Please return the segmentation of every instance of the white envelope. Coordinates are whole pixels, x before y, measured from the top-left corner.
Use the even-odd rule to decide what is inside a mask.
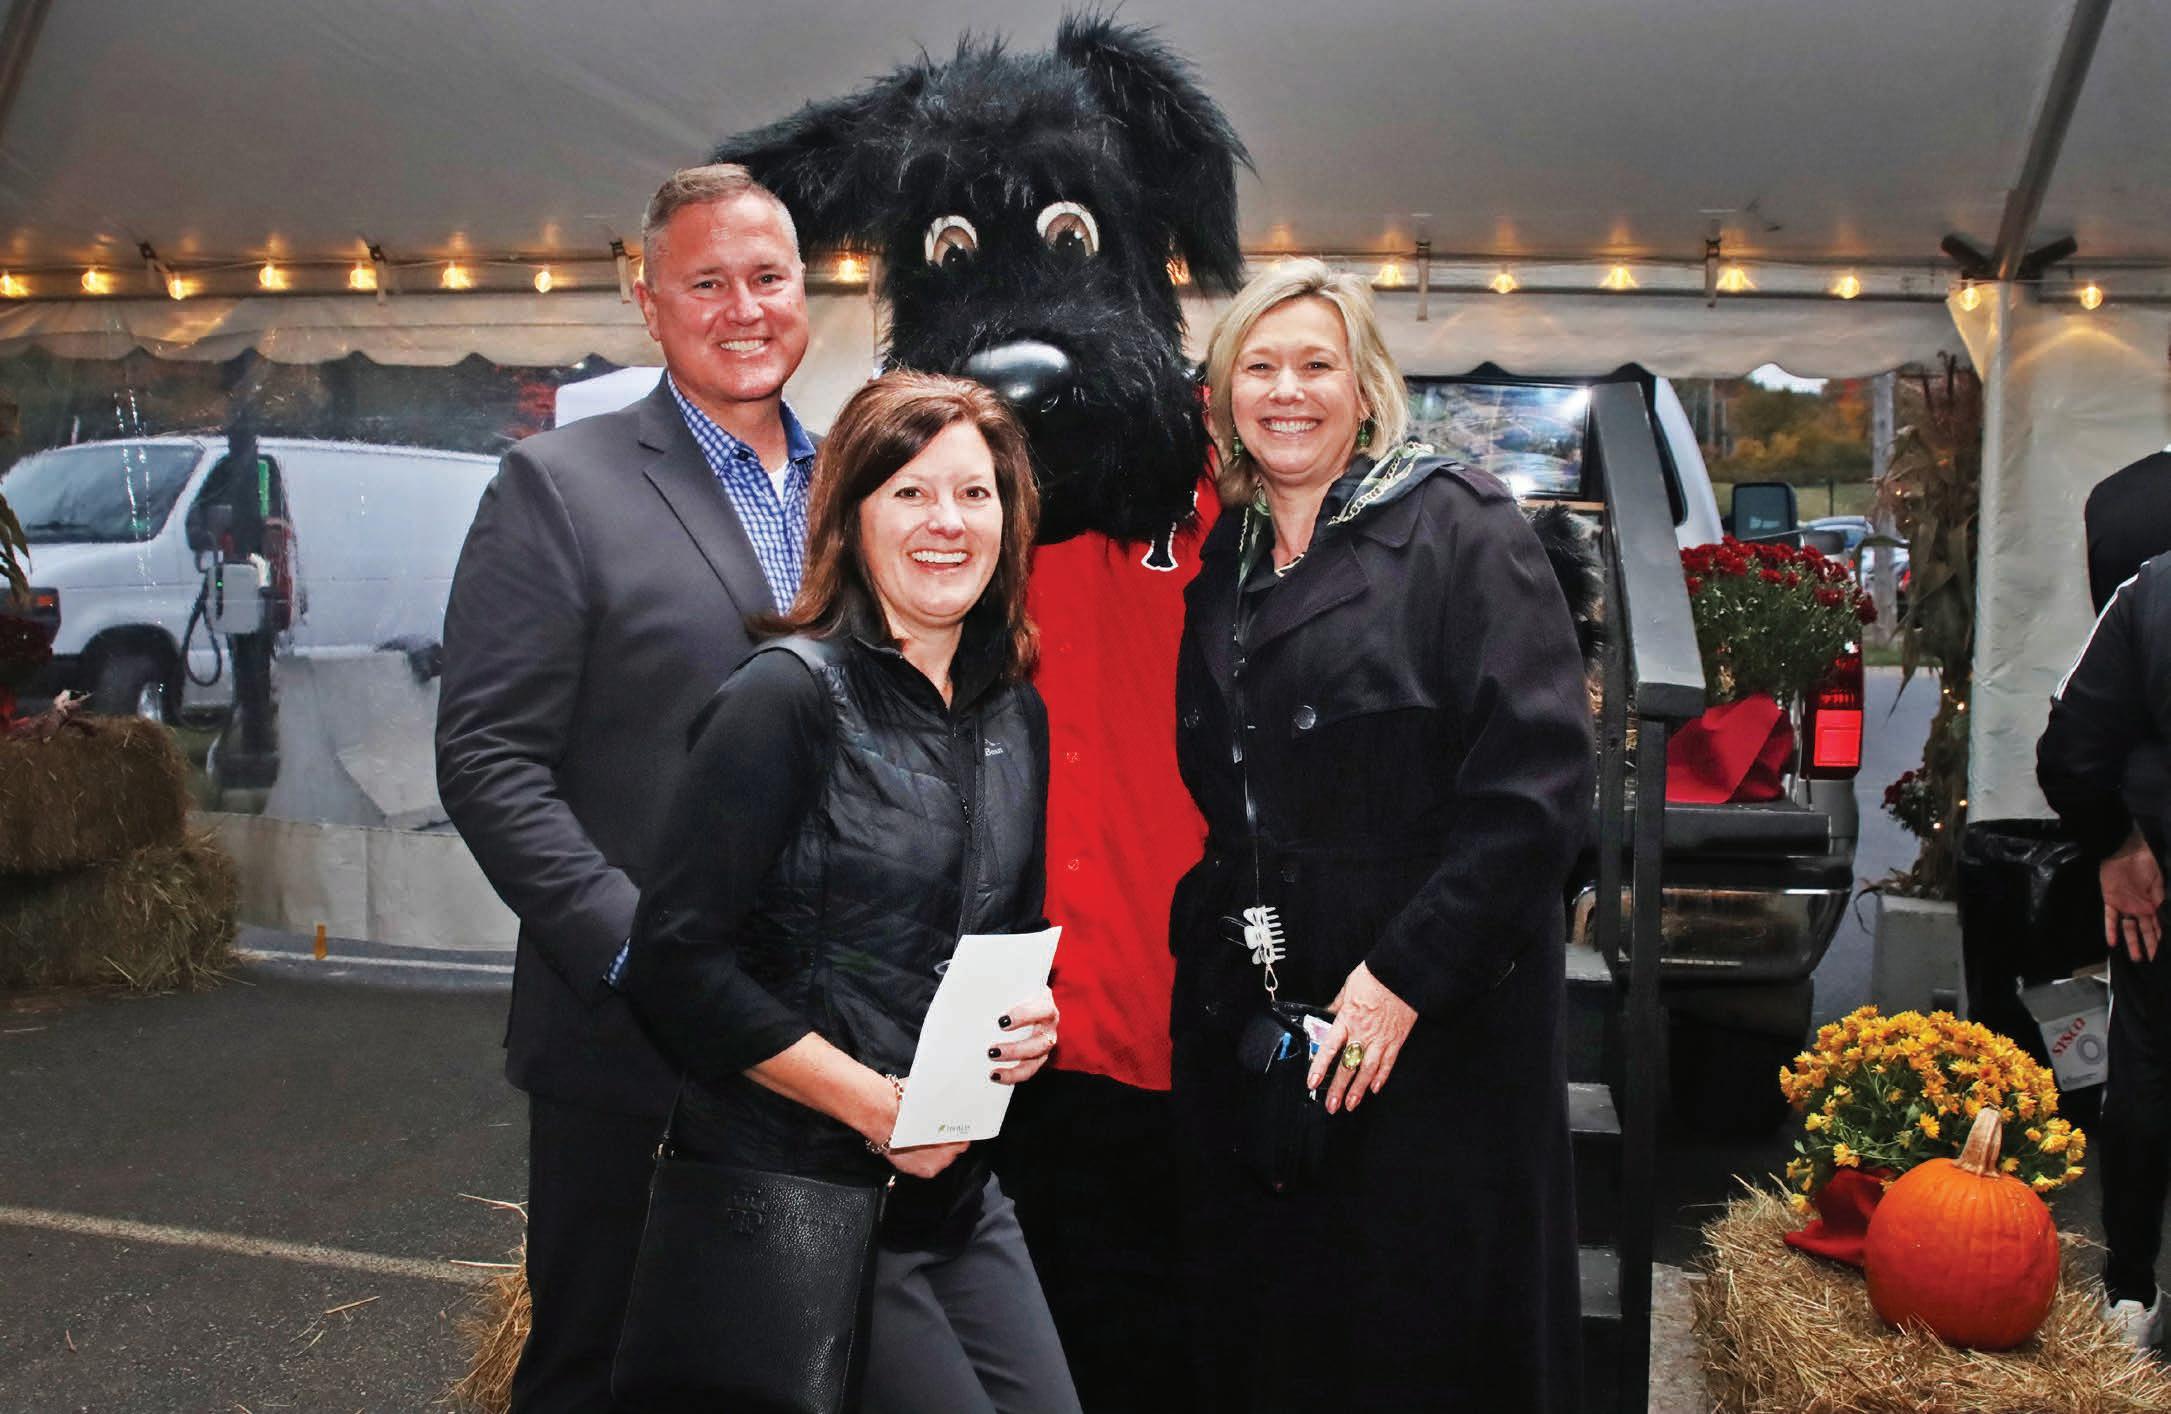
[[[1002,1032],[995,1023],[1007,1010],[1046,986],[1061,929],[1055,926],[1037,933],[962,936],[925,1018],[891,1143],[892,1148],[993,1138],[999,1133],[1013,1087],[992,1081],[988,1047],[1025,1034],[1023,1029]]]

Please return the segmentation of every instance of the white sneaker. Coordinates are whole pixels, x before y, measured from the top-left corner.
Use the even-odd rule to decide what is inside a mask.
[[[2112,1332],[2117,1339],[2137,1350],[2148,1350],[2158,1345],[2161,1339],[2163,1319],[2163,1292],[2159,1289],[2153,1303],[2145,1307],[2136,1300],[2123,1300],[2113,1303],[2107,1299],[2099,1306],[2098,1317]]]

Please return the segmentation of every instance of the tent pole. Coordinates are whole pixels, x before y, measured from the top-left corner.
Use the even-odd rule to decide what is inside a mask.
[[[0,137],[4,137],[8,118],[21,89],[30,58],[52,0],[14,0],[9,6],[4,26],[0,26]]]
[[[2032,231],[2054,173],[2056,164],[2109,10],[2111,0],[2076,0],[2066,36],[2055,64],[2018,181],[2008,194],[1992,261],[1997,281],[2011,281],[2019,275]]]

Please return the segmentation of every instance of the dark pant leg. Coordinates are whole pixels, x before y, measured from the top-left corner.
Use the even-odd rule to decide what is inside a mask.
[[[1012,1199],[1085,1409],[1101,1414],[1144,1414],[1192,1407],[1178,1272],[1179,1204],[1169,1096],[1089,1074],[1047,1070],[1019,1089],[1006,1120],[998,1166],[1003,1189]]]
[[[1011,1204],[992,1178],[983,1189],[980,1214],[961,1246],[930,1251],[883,1249],[878,1253],[874,1317],[864,1398],[865,1414],[1078,1414],[1079,1406],[1057,1334],[1044,1301]]]
[[[2116,1299],[2151,1300],[2156,1286],[2154,1272],[2161,1245],[2163,1210],[2171,1174],[2171,946],[2149,961],[2134,964],[2121,949],[2111,954],[2112,1005],[2109,1026],[2109,1069],[2096,1136],[2103,1190],[2103,1219],[2109,1252],[2104,1280]]]
[[[512,1382],[510,1414],[601,1414],[610,1409],[609,1380],[645,1216],[655,1150],[664,1126],[660,1119],[598,1111],[530,1096],[530,1169],[526,1265],[534,1320]]]

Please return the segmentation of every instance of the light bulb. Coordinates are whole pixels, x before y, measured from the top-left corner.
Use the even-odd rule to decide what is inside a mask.
[[[1973,311],[1979,307],[1981,300],[1981,292],[1972,282],[1963,285],[1957,296],[1957,303],[1963,311]]]
[[[1404,276],[1402,268],[1397,261],[1389,260],[1381,265],[1373,278],[1373,284],[1385,288],[1395,288],[1403,284]]]
[[[1754,288],[1744,268],[1738,265],[1727,267],[1719,276],[1717,287],[1721,292],[1733,294],[1745,292]]]
[[[2091,281],[2080,289],[2077,296],[2079,302],[2085,310],[2092,311],[2100,307],[2105,298],[2104,291],[2095,282]]]
[[[95,267],[85,268],[79,283],[84,292],[94,295],[102,295],[108,293],[111,287],[109,277],[102,271]]]
[[[0,273],[0,297],[13,298],[21,298],[27,296],[28,288],[25,282],[11,273]]]
[[[441,287],[448,290],[464,290],[472,288],[474,282],[472,274],[466,267],[456,262],[448,262],[443,268],[440,279]]]
[[[1172,283],[1178,286],[1189,285],[1191,278],[1187,263],[1180,259],[1171,259],[1167,265],[1167,272]]]
[[[257,272],[257,280],[260,287],[268,291],[282,291],[289,288],[290,282],[288,272],[271,262],[266,262]]]
[[[368,292],[376,290],[378,286],[378,274],[373,264],[366,262],[357,262],[347,273],[347,285],[350,290],[361,292]]]
[[[840,283],[855,284],[865,283],[869,277],[869,270],[866,262],[856,255],[847,253],[840,256],[835,267],[835,277]]]
[[[1637,283],[1630,268],[1626,265],[1617,264],[1611,268],[1601,282],[1602,288],[1618,292],[1637,288]]]
[[[549,267],[545,266],[538,269],[534,275],[532,283],[537,293],[548,294],[556,283],[553,273]]]
[[[178,274],[170,274],[166,281],[165,288],[171,299],[178,301],[185,299],[194,292],[193,284]]]
[[[1832,288],[1832,293],[1844,300],[1852,300],[1862,293],[1862,283],[1854,273],[1850,272],[1840,278]]]
[[[1520,283],[1514,275],[1510,272],[1503,270],[1494,277],[1489,283],[1491,289],[1497,293],[1504,294],[1512,293],[1520,287]]]

